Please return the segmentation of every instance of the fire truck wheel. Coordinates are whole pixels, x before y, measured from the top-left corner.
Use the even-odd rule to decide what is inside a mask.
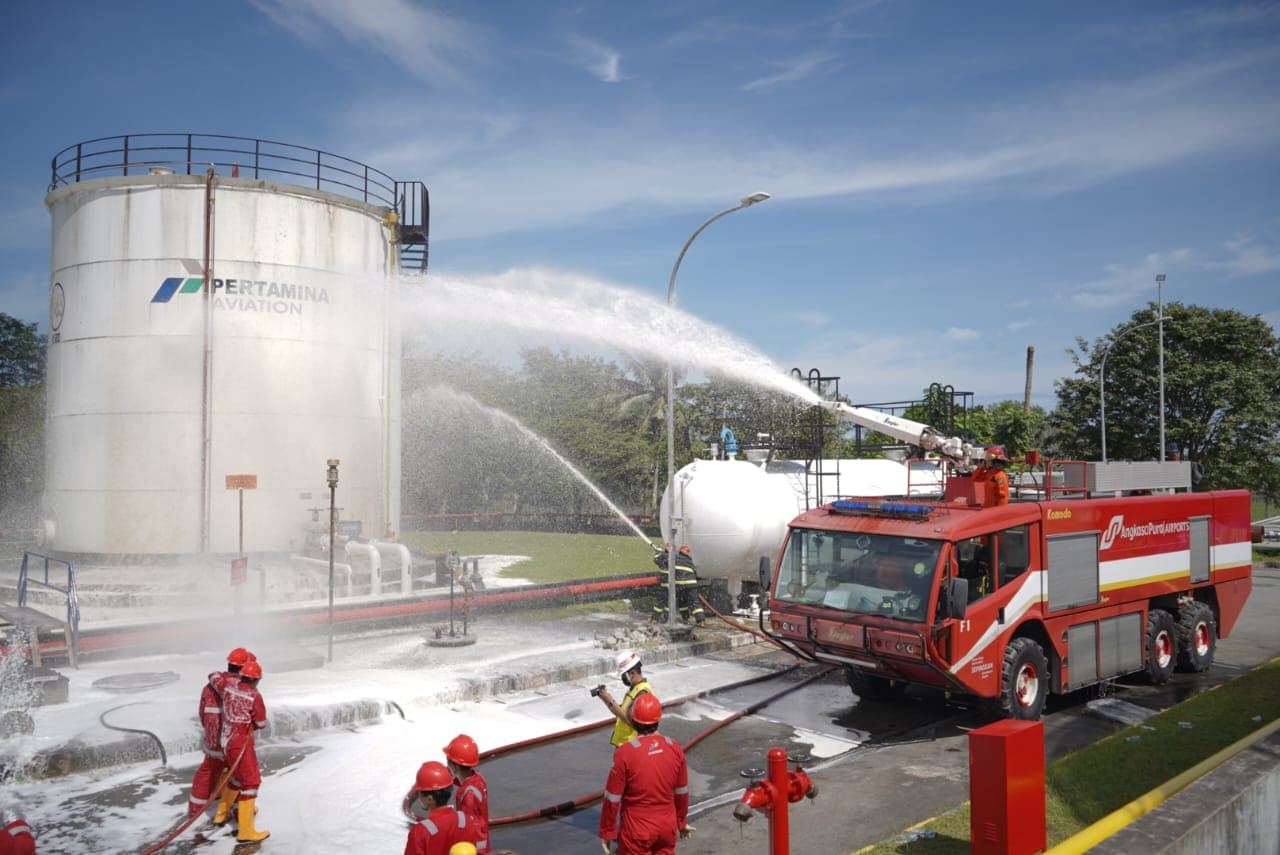
[[[1207,671],[1213,662],[1216,646],[1216,623],[1212,609],[1208,604],[1197,602],[1181,609],[1178,630],[1179,641],[1177,665],[1179,670],[1197,673]]]
[[[868,674],[858,669],[850,668],[846,670],[846,680],[851,689],[861,700],[890,700],[902,696],[906,687],[906,683]]]
[[[1168,611],[1153,609],[1149,612],[1146,633],[1146,650],[1147,660],[1145,672],[1151,683],[1157,685],[1167,683],[1174,671],[1178,646],[1174,618]]]
[[[1014,638],[1005,650],[1001,692],[995,711],[1000,717],[1021,720],[1038,720],[1045,702],[1048,684],[1048,670],[1046,657],[1040,645],[1029,637]]]

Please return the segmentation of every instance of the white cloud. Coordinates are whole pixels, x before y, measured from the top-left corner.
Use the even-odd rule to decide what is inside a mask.
[[[1038,323],[1033,319],[1025,319],[1023,320],[1012,321],[1006,324],[1006,330],[1011,331],[1016,331],[1034,326]]]
[[[616,83],[626,79],[620,72],[621,55],[618,51],[592,40],[582,37],[575,37],[570,40],[571,54],[569,58],[572,64],[582,67],[598,80],[608,83]]]
[[[1079,285],[1058,295],[1070,303],[1083,308],[1108,308],[1133,302],[1137,298],[1154,301],[1157,295],[1155,276],[1160,273],[1168,275],[1179,268],[1189,266],[1193,256],[1191,249],[1183,248],[1166,253],[1151,253],[1136,264],[1107,264],[1105,276]]]
[[[980,331],[969,328],[955,327],[949,327],[944,334],[944,338],[950,341],[957,341],[957,342],[977,340],[981,335]]]
[[[840,64],[834,56],[823,54],[801,56],[785,62],[770,63],[780,69],[776,72],[753,80],[741,86],[742,91],[749,92],[774,88],[780,84],[796,82],[821,74],[831,73],[840,68]]]
[[[1274,247],[1259,245],[1252,236],[1241,236],[1225,243],[1224,247],[1229,256],[1225,259],[1206,262],[1205,266],[1210,269],[1223,270],[1234,276],[1250,276],[1280,270],[1280,252]]]
[[[353,44],[368,47],[426,82],[457,82],[463,78],[454,58],[469,58],[478,54],[479,34],[467,23],[405,0],[249,0],[278,25],[303,42],[320,46],[326,39],[337,36]]]

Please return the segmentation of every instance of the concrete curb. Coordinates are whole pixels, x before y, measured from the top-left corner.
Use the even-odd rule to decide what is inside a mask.
[[[0,779],[60,777],[115,766],[157,760],[158,748],[154,740],[136,733],[108,742],[90,744],[78,739],[38,752],[23,761],[13,757],[0,757]],[[614,675],[614,653],[606,650],[583,661],[536,668],[520,668],[517,664],[511,672],[474,679],[464,679],[417,700],[440,704],[473,701],[605,675]],[[365,698],[337,703],[313,705],[280,704],[270,707],[268,727],[259,738],[265,746],[277,740],[327,728],[372,724],[397,711],[393,700]],[[744,632],[718,633],[709,638],[661,646],[641,651],[642,660],[650,666],[715,652],[723,652],[752,644],[755,640]],[[172,756],[200,751],[200,735],[194,728],[189,737],[165,741],[164,750]]]

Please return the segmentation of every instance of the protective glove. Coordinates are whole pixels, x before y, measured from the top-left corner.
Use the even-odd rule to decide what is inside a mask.
[[[603,855],[615,855],[618,851],[618,844],[617,840],[602,840],[601,841]]]

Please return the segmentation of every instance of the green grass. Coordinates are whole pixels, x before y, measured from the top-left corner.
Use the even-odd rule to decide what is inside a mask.
[[[1141,724],[1128,727],[1052,763],[1046,771],[1046,820],[1048,843],[1050,848],[1249,734],[1280,717],[1280,659],[1275,659],[1225,684],[1185,700]],[[905,842],[886,841],[864,851],[878,855],[959,855],[970,852],[969,837],[970,808],[968,804],[921,826],[937,836]]]
[[[652,560],[653,551],[635,536],[500,531],[408,532],[402,538],[411,549],[429,553],[457,550],[462,556],[482,554],[521,555],[528,557],[504,569],[501,576],[529,579],[534,582],[553,582],[654,571]]]

